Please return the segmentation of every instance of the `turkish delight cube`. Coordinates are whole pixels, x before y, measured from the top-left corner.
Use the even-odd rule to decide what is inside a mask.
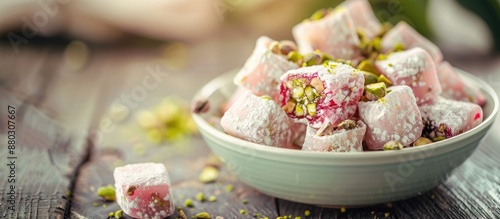
[[[330,62],[323,65],[311,66],[289,71],[281,77],[280,98],[280,103],[286,113],[292,118],[300,119],[305,118],[311,127],[318,128],[324,123],[326,118],[335,125],[348,118],[353,116],[356,111],[357,103],[363,94],[364,84],[364,77],[362,73],[348,65],[335,62]]]
[[[293,130],[294,124],[293,120],[289,118],[279,105],[268,97],[258,97],[251,93],[242,96],[226,111],[221,119],[221,125],[226,133],[232,136],[256,143],[261,144],[278,147],[284,147],[291,144],[294,136]]]
[[[306,20],[293,27],[292,32],[300,51],[304,53],[319,50],[335,59],[344,59],[346,60],[355,59],[362,56],[358,47],[359,41],[353,21],[347,9],[337,8],[329,11],[326,11],[324,17],[318,20]]]
[[[348,11],[352,18],[353,23],[356,28],[360,28],[366,35],[369,38],[373,38],[380,32],[382,28],[380,23],[374,14],[372,8],[367,0],[348,0],[339,5],[339,7],[344,8]]]
[[[410,87],[406,86],[393,86],[388,88],[389,91],[386,96],[376,101],[358,102],[358,110],[361,120],[366,124],[367,128],[365,138],[366,147],[373,150],[381,150],[386,143],[390,141],[399,141],[404,147],[409,145],[421,136],[423,125],[421,115],[417,105],[416,100]]]
[[[159,163],[140,163],[138,164],[131,164],[115,168],[114,174],[116,193],[116,200],[121,209],[127,214],[133,217],[139,218],[158,219],[168,217],[174,213],[174,204],[169,175],[164,165]]]
[[[436,71],[436,68],[429,54],[424,50],[418,47],[404,51],[392,53],[385,60],[378,60],[375,62],[377,69],[395,85],[407,85],[412,89],[417,101],[418,106],[419,105],[430,102],[442,92]]]
[[[438,65],[437,70],[438,77],[443,91],[441,95],[446,98],[455,100],[466,101],[478,104],[478,105],[483,106],[486,101],[484,96],[479,89],[468,84],[467,81],[462,78],[457,74],[452,66],[448,62],[444,61]]]
[[[287,70],[299,68],[298,64],[287,60],[286,54],[275,54],[269,46],[275,41],[268,37],[263,36],[258,39],[254,50],[242,68],[237,74],[234,79],[234,83],[248,89],[258,96],[266,95],[272,98],[276,98],[279,92],[279,86],[280,78]]]
[[[362,144],[366,129],[366,125],[360,120],[357,121],[348,119],[344,121],[334,128],[330,123],[325,123],[326,126],[331,126],[325,128],[316,129],[308,126],[305,139],[302,150],[307,151],[337,152],[359,152],[364,150]]]
[[[398,44],[404,46],[405,49],[409,49],[419,47],[423,49],[431,55],[432,59],[436,64],[442,61],[442,54],[440,50],[437,46],[427,39],[421,35],[404,21],[400,21],[399,23],[386,33],[382,39],[381,44],[383,52],[388,52],[394,50]]]
[[[483,119],[483,113],[482,108],[478,105],[473,103],[461,101],[452,100],[441,97],[435,100],[432,104],[426,104],[419,107],[424,124],[423,136],[435,141],[438,140],[446,139],[467,131],[479,125]]]

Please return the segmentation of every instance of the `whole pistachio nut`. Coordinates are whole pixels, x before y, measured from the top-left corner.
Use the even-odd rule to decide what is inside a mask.
[[[207,212],[201,212],[195,215],[196,219],[210,219],[211,217],[211,215]]]
[[[304,55],[304,62],[306,66],[309,66],[318,65],[322,63],[322,58],[320,54],[316,53],[308,53]]]
[[[280,52],[282,55],[288,55],[290,52],[295,51],[295,52],[299,50],[298,49],[295,43],[291,41],[287,40],[283,40],[279,42],[279,46]]]
[[[419,137],[413,144],[413,146],[419,146],[429,144],[433,142],[429,139],[424,137]]]
[[[108,185],[108,186],[101,187],[97,190],[96,194],[101,197],[107,201],[114,201],[116,200],[115,193],[115,189],[112,185]]]
[[[396,141],[390,141],[385,144],[384,143],[383,149],[386,150],[399,150],[403,149],[403,145],[400,142]]]

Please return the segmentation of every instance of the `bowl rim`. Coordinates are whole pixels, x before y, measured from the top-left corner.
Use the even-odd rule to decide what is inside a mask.
[[[432,150],[444,149],[447,147],[451,147],[457,143],[477,134],[491,125],[494,121],[499,110],[499,100],[497,94],[491,86],[476,76],[457,68],[454,68],[460,76],[470,80],[472,85],[480,89],[485,95],[489,95],[493,102],[491,103],[487,102],[486,104],[493,104],[493,108],[490,114],[481,124],[459,135],[452,138],[430,144],[430,145],[422,147],[410,147],[395,151],[367,151],[343,153],[326,153],[318,151],[309,151],[295,150],[287,148],[274,147],[251,142],[226,134],[208,123],[209,122],[200,115],[192,112],[192,116],[195,122],[200,129],[221,140],[229,143],[250,149],[278,155],[308,158],[325,158],[348,159],[361,158],[365,159],[372,158],[388,158],[396,156],[401,156],[413,154],[416,152],[424,152]],[[232,83],[232,76],[240,69],[235,69],[213,79],[199,90],[195,95],[192,102],[193,103],[199,100],[203,100],[210,96],[228,82],[229,79]],[[455,150],[461,147],[457,146],[447,150]],[[233,150],[238,149],[222,145]]]

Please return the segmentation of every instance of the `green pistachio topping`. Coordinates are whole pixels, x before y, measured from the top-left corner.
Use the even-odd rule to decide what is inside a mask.
[[[198,201],[203,202],[205,201],[205,197],[204,193],[200,192],[195,195],[197,196],[195,196]]]
[[[399,150],[403,149],[403,145],[400,142],[396,141],[390,141],[385,144],[384,143],[383,149],[386,150]]]
[[[211,217],[211,215],[207,212],[201,212],[197,214],[196,215],[196,219],[210,219]]]
[[[115,193],[115,189],[112,185],[108,185],[108,186],[101,187],[97,190],[96,194],[104,199],[104,200],[109,201],[114,201],[116,200]]]
[[[114,215],[115,219],[119,219],[123,217],[123,211],[121,210],[119,210],[115,212],[114,211]]]
[[[190,207],[194,207],[193,200],[191,199],[186,199],[184,202],[184,206],[192,208]]]
[[[369,100],[377,100],[385,96],[386,94],[386,87],[385,83],[381,82],[376,83],[370,84],[365,86],[365,91]],[[368,94],[372,94],[373,95],[368,95]]]
[[[365,80],[364,84],[365,86],[370,84],[377,83],[378,81],[378,77],[377,75],[370,72],[365,71],[361,71],[363,74]]]
[[[378,82],[382,82],[385,83],[385,84],[387,87],[392,85],[392,83],[386,76],[382,75],[381,74],[378,78]]]
[[[365,59],[358,64],[357,68],[363,71],[371,73],[376,75],[380,75],[380,74],[374,65],[372,60],[366,59]]]
[[[419,146],[429,144],[433,142],[429,139],[424,137],[419,137],[413,144],[413,146]]]

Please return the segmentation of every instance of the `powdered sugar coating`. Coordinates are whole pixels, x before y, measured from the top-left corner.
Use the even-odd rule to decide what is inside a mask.
[[[302,150],[307,151],[339,152],[358,152],[363,151],[362,143],[366,130],[366,126],[361,120],[357,120],[357,126],[353,129],[349,130],[343,129],[335,131],[332,134],[324,136],[316,136],[317,129],[308,126],[304,143]]]
[[[389,79],[391,80],[394,85],[406,85],[411,87],[416,98],[418,106],[419,105],[430,102],[441,93],[442,90],[438,79],[435,66],[429,54],[424,50],[419,47],[400,52],[393,53],[384,60],[377,60],[375,63],[377,69]]]
[[[432,59],[436,64],[442,61],[443,56],[439,48],[430,41],[421,35],[404,21],[400,21],[400,22],[385,34],[381,42],[382,50],[384,53],[389,51],[395,48],[396,44],[400,44],[404,45],[405,49],[409,49],[419,47],[423,49],[431,55]]]
[[[383,98],[377,101],[363,102],[358,102],[358,109],[360,118],[364,121],[367,127],[365,138],[366,146],[370,149],[375,150],[379,150],[383,149],[383,145],[389,141],[393,140],[398,141],[405,146],[409,145],[421,136],[423,125],[420,112],[416,103],[416,100],[410,87],[402,85],[404,86],[393,86],[388,89],[392,90]]]
[[[447,99],[439,96],[432,104],[426,104],[419,107],[423,119],[430,121],[434,129],[438,129],[440,125],[445,125],[446,129],[445,134],[447,138],[452,137],[469,130],[475,127],[481,123],[483,119],[483,112],[481,107],[477,104],[466,102]]]
[[[316,21],[305,21],[293,27],[292,32],[300,51],[303,53],[319,50],[329,55],[334,58],[343,59],[355,59],[362,56],[358,47],[359,41],[354,24],[348,10],[347,10],[338,7],[325,17]]]
[[[484,105],[486,101],[484,96],[479,89],[467,84],[467,81],[462,79],[455,71],[451,65],[448,62],[444,61],[438,65],[437,70],[437,74],[443,91],[441,95],[442,96],[449,99],[464,101],[475,103],[479,105]]]
[[[320,65],[305,67],[299,69],[291,70],[281,77],[280,96],[280,102],[283,107],[291,98],[291,93],[289,88],[285,86],[288,81],[299,78],[306,78],[310,80],[313,78],[318,78],[323,82],[324,90],[320,93],[321,97],[316,101],[316,113],[314,116],[308,115],[304,115],[308,121],[309,125],[315,128],[320,128],[326,118],[329,118],[330,122],[335,125],[348,118],[353,116],[356,111],[357,103],[363,94],[364,86],[364,77],[362,73],[348,65],[340,63],[333,62],[327,65]],[[305,118],[303,117],[296,117],[293,113],[288,115],[293,118]]]
[[[273,53],[267,46],[274,41],[270,37],[262,36],[257,39],[255,48],[243,67],[237,74],[234,79],[234,83],[248,89],[258,96],[265,95],[276,98],[279,92],[279,79],[287,70],[299,68],[299,67],[296,63],[288,61],[285,56]]]
[[[114,173],[116,193],[116,200],[121,209],[127,214],[133,217],[141,218],[156,219],[164,218],[170,216],[174,211],[174,204],[170,184],[170,179],[167,171],[164,165],[159,163],[142,163],[138,164],[131,164],[115,168]]]
[[[349,0],[340,4],[339,7],[344,8],[350,12],[354,26],[363,30],[368,38],[374,38],[381,29],[381,25],[379,21],[375,16],[372,8],[367,0]]]
[[[223,127],[224,131],[231,135],[251,142],[278,147],[284,147],[291,144],[294,136],[293,131],[294,123],[281,108],[280,106],[273,101],[256,96],[251,93],[247,93],[246,95],[242,96],[226,111],[221,119],[221,126]]]

